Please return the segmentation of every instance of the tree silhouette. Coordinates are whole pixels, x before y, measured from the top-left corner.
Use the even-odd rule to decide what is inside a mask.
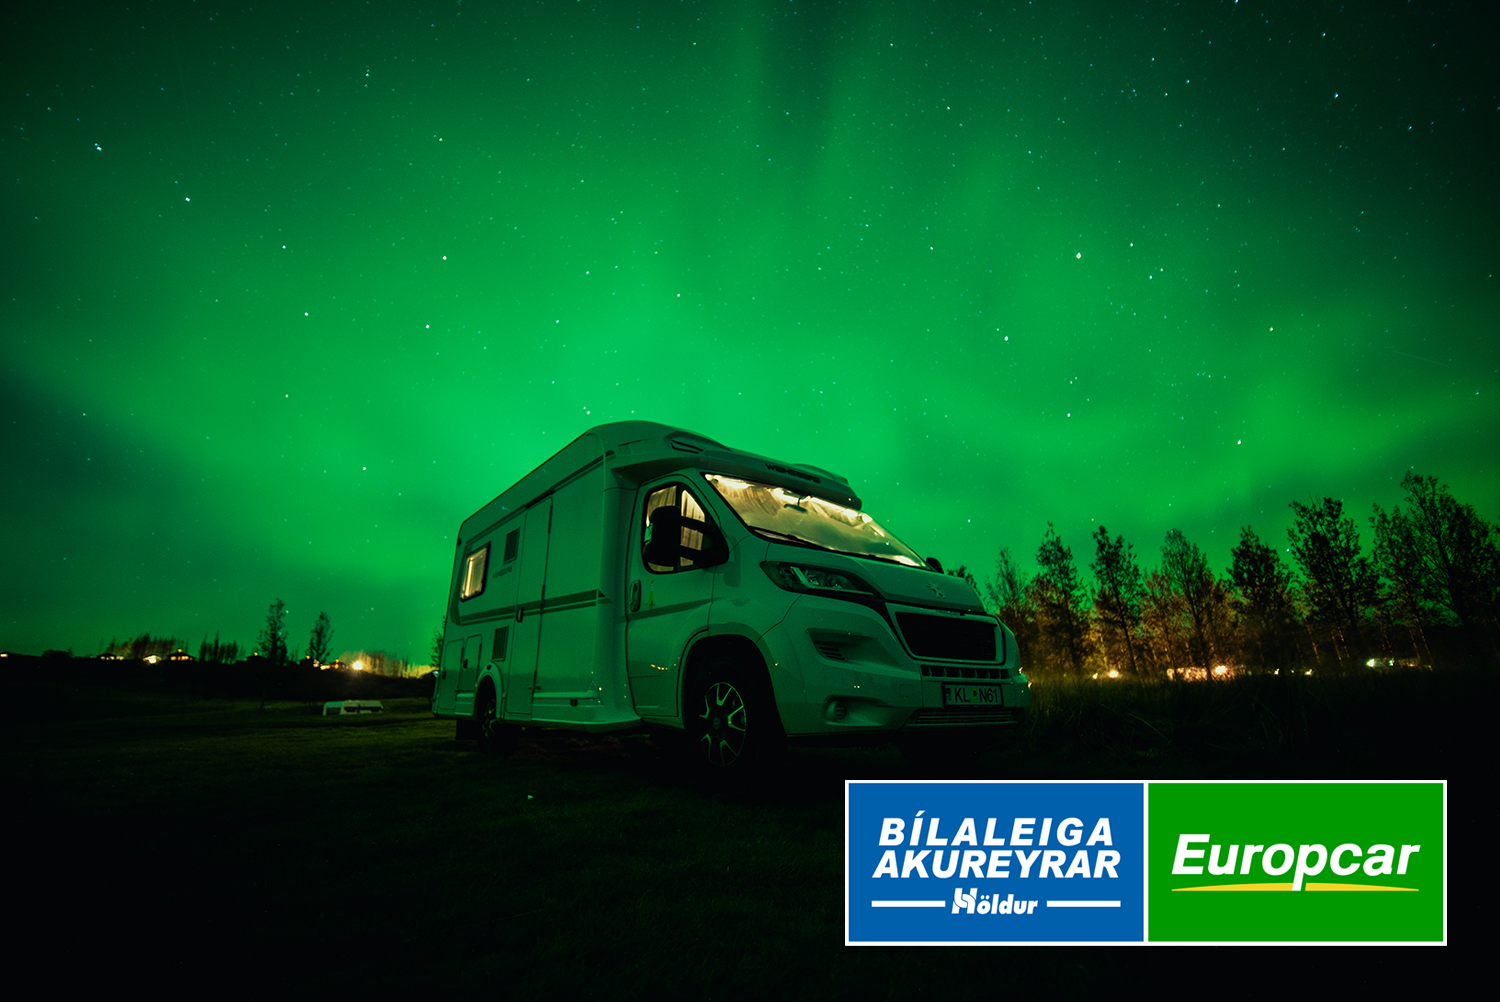
[[[308,646],[308,657],[317,663],[326,663],[328,659],[332,633],[331,622],[326,611],[321,611],[312,629]]]
[[[1397,612],[1426,645],[1426,627],[1435,623],[1460,626],[1472,646],[1486,630],[1493,632],[1500,620],[1497,598],[1500,594],[1500,534],[1470,505],[1460,503],[1435,478],[1408,471],[1402,482],[1408,506],[1404,512],[1399,505],[1389,515],[1376,503],[1371,521],[1375,536],[1373,549],[1377,570],[1389,583]]]
[[[1145,574],[1142,588],[1141,615],[1150,659],[1158,665],[1171,667],[1187,665],[1194,663],[1191,625],[1184,626],[1189,620],[1184,600],[1167,575],[1158,568]]]
[[[1063,545],[1050,521],[1046,537],[1037,554],[1037,560],[1040,570],[1032,589],[1037,604],[1039,624],[1048,640],[1058,648],[1057,652],[1065,662],[1065,669],[1081,674],[1088,651],[1088,633],[1087,596],[1069,548]]]
[[[234,662],[238,656],[238,642],[220,643],[219,634],[216,630],[216,635],[214,641],[207,641],[206,636],[200,646],[200,661],[225,664]]]
[[[1095,611],[1106,626],[1117,632],[1125,648],[1127,665],[1131,674],[1138,674],[1140,669],[1137,663],[1135,635],[1139,626],[1142,576],[1131,546],[1118,535],[1112,542],[1105,527],[1101,524],[1095,532],[1096,554],[1091,566],[1098,585],[1095,601]]]
[[[1173,588],[1183,599],[1191,624],[1190,657],[1195,665],[1208,666],[1216,656],[1216,644],[1211,643],[1215,581],[1206,556],[1196,544],[1188,541],[1180,530],[1174,529],[1168,532],[1162,548],[1162,571]]]
[[[287,631],[285,621],[287,610],[284,601],[278,598],[268,609],[265,626],[259,638],[261,653],[271,664],[279,666],[287,664],[289,655]]]
[[[1245,659],[1267,667],[1290,667],[1295,648],[1296,613],[1292,591],[1293,573],[1283,563],[1277,551],[1261,541],[1249,526],[1243,526],[1239,543],[1231,550],[1232,564],[1227,573],[1238,595],[1234,604],[1245,629]]]
[[[985,596],[998,619],[1011,629],[1021,650],[1033,656],[1039,651],[1039,631],[1036,607],[1031,583],[1023,577],[1011,557],[1007,546],[999,550],[995,577],[985,584]]]
[[[1364,648],[1363,621],[1379,599],[1379,580],[1367,557],[1362,556],[1357,525],[1342,513],[1342,502],[1326,497],[1320,507],[1291,502],[1295,523],[1288,531],[1289,540],[1304,574],[1307,595],[1313,618],[1332,627],[1342,635],[1345,654],[1355,658]]]
[[[960,564],[956,570],[949,570],[945,572],[947,576],[953,576],[964,580],[974,588],[976,595],[979,591],[979,586],[977,581],[971,572],[969,572],[965,565]]]

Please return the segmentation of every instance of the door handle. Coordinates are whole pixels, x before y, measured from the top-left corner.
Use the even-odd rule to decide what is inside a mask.
[[[641,582],[637,579],[632,585],[630,604],[630,612],[639,611],[641,598]]]

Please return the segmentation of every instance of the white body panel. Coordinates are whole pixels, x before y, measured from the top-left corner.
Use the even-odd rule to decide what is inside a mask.
[[[437,716],[472,720],[477,692],[493,685],[501,717],[510,721],[593,731],[617,730],[647,723],[683,727],[683,686],[695,650],[734,650],[761,658],[788,736],[839,737],[915,728],[1005,723],[1030,702],[1028,684],[1019,670],[1013,634],[987,615],[967,582],[929,570],[763,538],[752,531],[704,478],[705,472],[779,485],[856,510],[861,504],[844,479],[814,467],[789,465],[729,449],[700,435],[648,422],[620,422],[591,429],[461,524],[450,588],[443,655],[432,705]],[[642,544],[647,496],[673,485],[690,494],[729,546],[729,559],[723,564],[657,573],[643,561]],[[881,594],[864,602],[781,587],[763,567],[769,561],[858,575]],[[976,660],[942,639],[949,629],[972,636],[987,622],[995,631],[994,656]],[[944,706],[944,683],[975,683],[997,701],[993,710]]]

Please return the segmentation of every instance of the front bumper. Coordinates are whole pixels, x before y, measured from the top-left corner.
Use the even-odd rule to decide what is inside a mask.
[[[762,637],[784,727],[789,737],[888,735],[904,730],[963,729],[1014,725],[1031,703],[1028,681],[1021,675],[1013,643],[1003,654],[1004,660],[977,662],[913,657],[885,619],[869,607],[845,601],[804,594],[792,605],[782,622]],[[977,707],[944,706],[944,684],[993,686],[999,689],[1000,704]],[[920,613],[950,615],[939,610],[921,609]]]

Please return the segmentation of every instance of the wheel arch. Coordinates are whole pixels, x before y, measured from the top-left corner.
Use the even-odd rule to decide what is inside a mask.
[[[720,658],[732,658],[742,664],[769,693],[777,724],[785,732],[781,717],[774,685],[764,654],[756,643],[748,637],[740,634],[719,634],[703,637],[690,648],[686,656],[679,695],[679,704],[683,721],[686,726],[690,700],[698,683],[698,676],[704,666]]]
[[[496,674],[492,669],[483,671],[475,688],[471,711],[471,715],[477,719],[478,709],[481,704],[481,697],[487,689],[494,694],[500,717],[503,718],[504,712],[504,707],[501,701],[503,694],[503,687],[496,679]]]

